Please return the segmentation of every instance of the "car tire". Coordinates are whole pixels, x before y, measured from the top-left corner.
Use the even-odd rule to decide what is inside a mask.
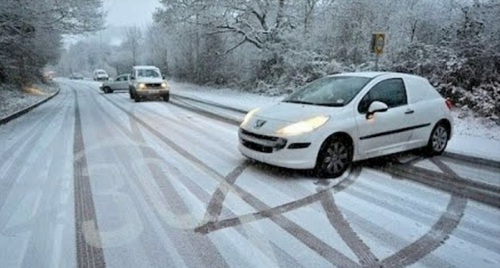
[[[108,87],[104,87],[103,89],[104,93],[109,94],[107,93],[112,93],[112,90]]]
[[[443,153],[446,148],[449,138],[449,130],[445,123],[439,122],[433,129],[430,135],[428,143],[425,149],[425,153],[429,156],[433,156],[440,155]]]
[[[339,177],[349,168],[352,163],[352,143],[346,139],[339,136],[334,136],[327,139],[322,145],[319,151],[315,169],[317,176],[321,178],[335,178]]]
[[[163,96],[163,100],[166,102],[169,102],[169,94]]]
[[[136,94],[135,93],[133,98],[135,102],[140,102],[141,100],[140,96],[139,96]]]

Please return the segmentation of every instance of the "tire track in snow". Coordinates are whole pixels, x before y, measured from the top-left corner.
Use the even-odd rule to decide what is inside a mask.
[[[112,104],[130,116],[131,119],[143,126],[178,153],[190,160],[203,170],[212,175],[212,177],[217,178],[220,184],[219,188],[226,187],[237,194],[241,198],[256,209],[260,211],[265,211],[273,209],[259,199],[233,183],[229,184],[226,178],[194,156],[157,131],[144,121],[121,106],[108,99]],[[358,267],[359,265],[343,254],[330,246],[326,243],[284,216],[279,213],[268,218],[279,226],[321,256],[336,266],[345,267]],[[298,202],[293,202],[287,206],[299,208],[308,204],[303,201]],[[344,189],[350,185],[354,181],[350,180],[345,180],[350,183],[342,183],[338,184],[338,189]],[[212,209],[217,211],[218,203],[212,202]],[[243,224],[242,220],[237,220],[236,222]],[[246,218],[252,218],[251,214]],[[215,199],[219,200],[220,196]],[[235,182],[238,177],[235,177]],[[223,194],[226,191],[222,190]],[[300,202],[304,202],[302,205]],[[279,210],[274,211],[279,212]]]
[[[415,263],[426,256],[431,253],[445,243],[445,242],[457,227],[463,217],[467,204],[467,198],[458,193],[452,193],[445,212],[440,217],[427,233],[411,244],[385,259],[381,263],[382,267],[397,267],[408,266]],[[451,176],[458,177],[456,173],[439,160],[433,158],[431,161],[436,163],[443,172]]]
[[[75,95],[75,110],[74,133],[74,143],[73,147],[74,161],[73,165],[74,171],[74,191],[76,246],[77,260],[78,267],[83,268],[92,267],[101,268],[106,266],[99,230],[89,175],[82,129],[81,117],[78,100],[78,94],[76,90],[73,90]]]
[[[158,212],[162,210],[158,206],[166,207],[172,212],[171,216],[177,216],[182,219],[188,212],[188,208],[184,201],[171,183],[169,178],[165,175],[159,164],[164,161],[155,150],[147,145],[141,133],[137,120],[137,116],[131,113],[120,109],[127,114],[129,120],[130,130],[115,120],[111,115],[104,113],[109,121],[127,137],[133,142],[136,143],[141,154],[141,159],[145,160],[145,164],[152,177],[151,178],[155,185],[160,191],[163,198],[153,200],[156,195],[149,190],[151,185],[149,179],[145,179],[132,168],[129,166],[121,164],[121,168],[138,181],[138,186],[146,200],[155,211],[159,218],[163,219],[167,224],[172,221],[176,222],[176,219],[165,219],[161,217],[166,215]],[[191,247],[179,247],[178,249],[181,255],[188,266],[201,266],[205,263],[217,263],[217,267],[227,267],[225,260],[208,237],[198,237],[193,232],[185,233],[181,230],[174,232],[169,232],[169,237],[177,241],[184,240]],[[118,160],[122,155],[128,155],[127,149],[121,148],[116,148]],[[168,204],[163,204],[160,200],[169,200]],[[126,163],[128,159],[123,159],[122,163]],[[169,139],[160,134],[162,139]],[[179,228],[179,226],[168,226],[174,228]],[[147,125],[144,121],[142,126]],[[103,109],[97,105],[99,110]],[[199,254],[193,254],[195,252]]]
[[[331,193],[325,192],[321,197],[321,203],[326,212],[326,215],[333,227],[338,233],[342,239],[351,249],[358,258],[359,261],[362,266],[367,266],[372,267],[378,264],[378,258],[374,255],[370,249],[356,233],[351,227],[349,222],[345,219],[341,211],[336,204],[333,196]]]

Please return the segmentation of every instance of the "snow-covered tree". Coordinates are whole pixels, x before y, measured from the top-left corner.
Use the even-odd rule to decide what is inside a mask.
[[[47,64],[57,59],[62,45],[60,37],[64,34],[73,34],[96,30],[101,27],[103,20],[103,14],[100,10],[102,0],[70,0],[66,1],[48,0],[2,0],[0,4],[0,82],[6,82],[27,83],[40,75],[40,70]]]

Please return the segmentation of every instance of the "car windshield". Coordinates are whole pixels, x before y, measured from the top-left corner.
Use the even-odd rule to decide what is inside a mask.
[[[331,77],[327,77],[319,79],[301,88],[293,93],[283,100],[284,102],[305,104],[325,106],[329,106],[340,107],[344,106],[350,102],[370,80],[370,78],[353,76],[335,76]]]
[[[140,77],[160,78],[160,74],[157,70],[151,69],[140,69],[142,70],[138,70],[138,74],[136,74]]]
[[[106,72],[102,71],[98,71],[97,74],[102,75],[106,75]]]

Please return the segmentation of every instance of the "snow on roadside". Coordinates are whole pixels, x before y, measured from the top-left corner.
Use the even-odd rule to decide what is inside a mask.
[[[500,161],[500,126],[493,122],[485,119],[475,118],[472,114],[465,117],[461,116],[459,111],[453,111],[454,120],[454,134],[448,145],[447,150],[449,152],[473,156],[498,161]],[[272,97],[245,92],[242,92],[231,89],[217,89],[185,83],[175,82],[170,82],[172,93],[206,100],[219,103],[227,106],[249,110],[279,102],[285,96],[277,97]]]
[[[47,97],[51,94],[57,91],[57,87],[48,85],[38,84],[26,88],[22,90],[14,86],[10,85],[0,84],[0,118],[4,118],[14,113],[24,109],[33,105]]]
[[[455,111],[453,112],[454,120],[454,128],[455,132],[447,147],[447,151],[455,153],[473,156],[498,161],[500,161],[500,126],[494,122],[483,118],[477,118],[472,115],[469,115],[464,118],[460,118],[459,112]]]

